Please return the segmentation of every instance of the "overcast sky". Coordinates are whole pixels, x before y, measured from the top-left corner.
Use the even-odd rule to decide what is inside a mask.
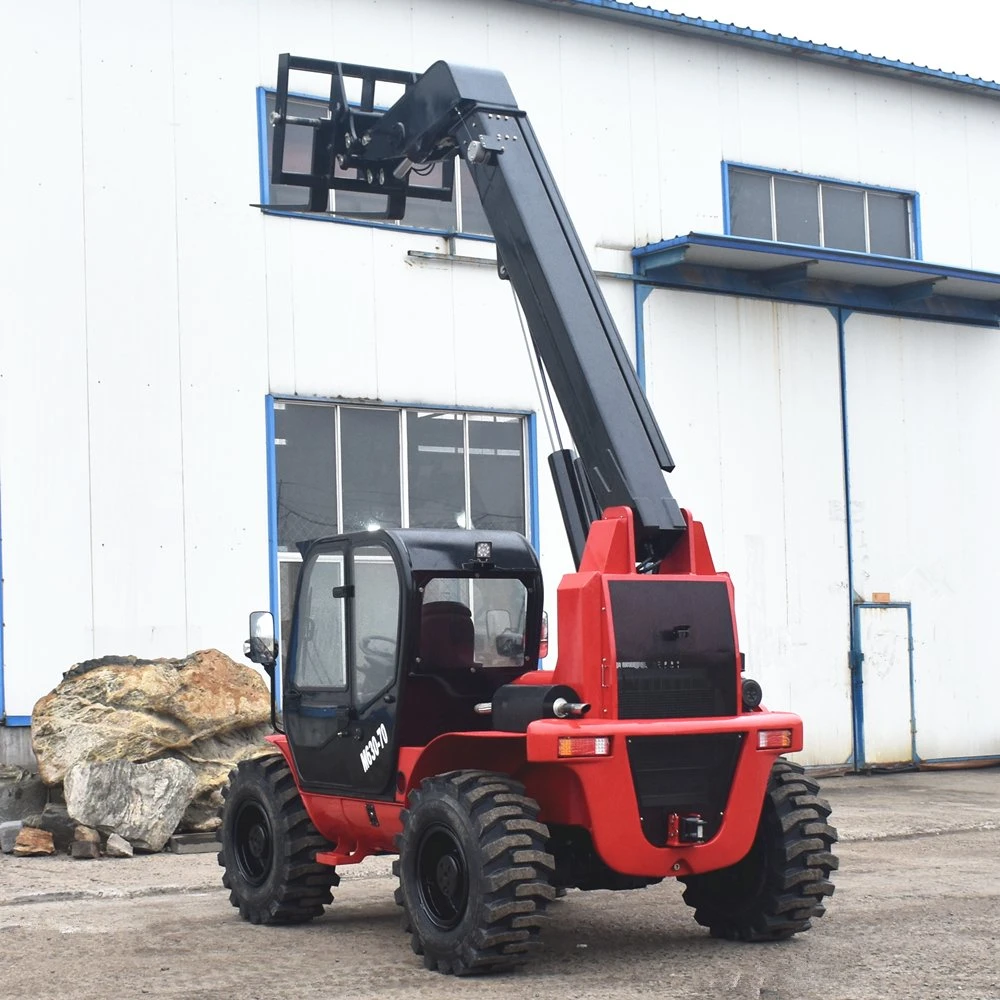
[[[646,4],[669,11],[791,36],[1000,82],[1000,5],[994,0],[939,0],[933,4],[923,0],[839,0],[831,4],[796,0],[632,0],[640,6]]]

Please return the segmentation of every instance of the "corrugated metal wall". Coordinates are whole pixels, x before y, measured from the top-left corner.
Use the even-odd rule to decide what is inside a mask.
[[[848,594],[837,323],[826,309],[657,289],[648,297],[645,320],[648,391],[663,425],[670,428],[671,447],[678,466],[670,481],[672,490],[705,526],[717,566],[731,573],[736,587],[738,624],[749,675],[761,682],[769,708],[792,708],[803,716],[807,729],[808,762],[846,762],[851,755],[851,709],[848,661],[850,606]]]
[[[920,191],[925,255],[945,263],[1000,270],[1000,200],[989,166],[1000,158],[997,102],[591,18],[495,0],[260,0],[259,4],[100,0],[83,5],[23,6],[0,39],[0,86],[8,96],[0,183],[7,194],[0,250],[0,499],[3,521],[6,711],[24,716],[70,663],[98,653],[174,655],[210,644],[238,654],[248,609],[268,606],[264,396],[269,392],[536,410],[509,290],[487,268],[412,261],[406,251],[448,249],[432,236],[262,216],[248,205],[259,200],[256,87],[273,85],[277,53],[284,51],[418,69],[439,58],[500,67],[533,121],[583,240],[603,268],[628,270],[627,248],[692,230],[724,229],[719,163],[726,159]],[[645,306],[646,358],[651,393],[679,465],[673,491],[705,521],[718,563],[735,576],[744,644],[771,702],[806,716],[812,760],[841,761],[850,755],[849,610],[836,324],[826,311],[657,291]],[[860,561],[877,585],[913,601],[919,751],[927,756],[998,752],[960,693],[973,675],[990,601],[987,491],[967,487],[980,481],[994,417],[988,384],[998,364],[993,334],[854,317],[849,320],[849,391]],[[918,491],[913,525],[903,534],[897,512],[912,496],[899,477],[876,476],[881,460],[924,471],[961,514],[960,545],[947,543],[946,513]],[[542,554],[550,591],[570,560],[542,462]],[[633,340],[631,284],[608,279],[603,285],[630,348]],[[939,417],[919,432],[901,401]]]
[[[995,619],[998,590],[994,570],[1000,562],[1000,534],[996,529],[996,443],[1000,438],[1000,408],[996,388],[1000,374],[1000,336],[997,331],[945,325],[907,323],[889,318],[853,315],[846,324],[847,389],[856,589],[867,600],[877,591],[912,606],[915,748],[919,757],[927,759],[1000,754],[1000,731],[993,706],[1000,683],[991,663],[990,626]]]

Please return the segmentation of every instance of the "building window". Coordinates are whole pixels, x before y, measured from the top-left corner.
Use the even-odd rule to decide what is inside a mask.
[[[345,532],[404,527],[503,529],[527,533],[526,417],[516,414],[472,412],[285,400],[274,400],[274,410],[279,609],[282,634],[287,637],[301,561],[298,543]]]
[[[905,258],[918,257],[916,235],[916,195],[911,192],[871,187],[787,173],[740,167],[727,164],[725,172],[728,198],[728,231],[731,235]]]
[[[384,225],[397,225],[453,233],[490,236],[491,232],[472,179],[464,160],[458,157],[452,201],[447,202],[414,198],[407,198],[405,218],[398,223],[391,220],[377,220]],[[306,202],[307,188],[270,183],[274,131],[271,116],[275,106],[275,93],[261,90],[259,133],[266,138],[266,150],[262,150],[260,169],[267,174],[261,178],[262,202],[265,206],[292,211]],[[355,192],[330,190],[329,210],[334,216],[364,218],[380,211],[386,202],[383,196]],[[283,167],[292,172],[310,171],[314,129],[304,126],[287,125]],[[314,118],[328,112],[325,103],[305,98],[289,98],[289,115]],[[442,166],[437,162],[425,172],[411,171],[410,185],[440,186]]]

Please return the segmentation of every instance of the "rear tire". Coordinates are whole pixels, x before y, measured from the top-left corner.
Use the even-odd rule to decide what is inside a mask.
[[[679,879],[686,887],[682,899],[695,910],[695,921],[709,929],[713,937],[756,942],[786,939],[811,927],[811,919],[824,914],[823,900],[835,891],[829,875],[840,864],[832,851],[838,832],[826,822],[832,810],[826,801],[818,796],[819,784],[804,775],[803,767],[782,759],[774,763],[755,840],[750,852],[739,862],[725,869]]]
[[[524,795],[524,786],[504,775],[478,771],[462,771],[426,779],[411,794],[408,808],[402,812],[403,833],[396,839],[400,857],[392,867],[400,882],[394,898],[404,910],[403,927],[411,936],[411,945],[428,969],[458,975],[491,973],[523,964],[538,940],[547,904],[556,894],[549,881],[555,863],[545,849],[549,829],[537,821],[538,803]]]
[[[325,905],[332,902],[331,887],[340,884],[334,867],[316,863],[315,853],[331,846],[316,830],[308,816],[287,763],[279,754],[240,762],[222,792],[225,802],[222,824],[216,838],[223,844],[217,860],[224,869],[222,884],[230,890],[230,901],[244,919],[255,924],[292,924],[306,922],[322,914]]]

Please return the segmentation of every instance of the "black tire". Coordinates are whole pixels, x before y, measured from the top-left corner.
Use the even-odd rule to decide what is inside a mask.
[[[805,774],[801,766],[782,759],[773,766],[755,841],[749,853],[737,864],[714,872],[679,879],[686,887],[682,899],[695,910],[695,921],[709,929],[713,937],[754,942],[783,940],[810,928],[812,919],[824,915],[823,899],[835,891],[829,875],[840,864],[832,851],[838,832],[826,822],[832,809],[819,795],[819,785]]]
[[[404,910],[403,929],[411,934],[411,946],[430,970],[459,975],[497,972],[523,964],[538,940],[547,904],[556,893],[549,881],[555,862],[545,848],[549,830],[536,819],[540,807],[524,794],[524,786],[504,775],[478,771],[459,771],[426,779],[410,796],[408,808],[402,812],[403,833],[396,839],[400,857],[392,867],[399,880],[394,899]]]
[[[222,824],[216,836],[223,846],[217,858],[224,871],[221,882],[230,890],[230,901],[244,919],[255,924],[293,924],[306,922],[322,914],[325,905],[332,902],[331,887],[340,884],[335,868],[314,862],[317,850],[329,849],[331,845],[317,832],[307,814],[285,758],[275,755],[240,762],[230,775],[229,784],[222,792],[225,802]]]

